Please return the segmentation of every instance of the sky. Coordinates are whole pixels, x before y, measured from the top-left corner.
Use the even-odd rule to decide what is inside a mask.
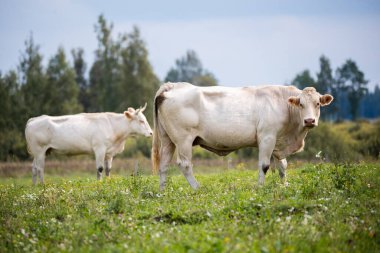
[[[97,43],[94,27],[99,15],[103,14],[108,22],[113,22],[115,39],[118,33],[130,32],[134,25],[138,26],[149,53],[149,59],[157,76],[163,80],[170,68],[174,66],[175,60],[185,55],[186,51],[191,49],[196,51],[204,67],[215,75],[220,85],[231,86],[239,86],[269,84],[289,84],[296,75],[307,68],[315,76],[319,69],[319,58],[322,54],[329,58],[334,71],[348,59],[353,59],[369,81],[369,87],[373,88],[375,84],[380,84],[380,0],[321,0],[317,1],[305,0],[236,0],[232,1],[200,0],[185,1],[171,0],[150,1],[146,0],[120,0],[116,1],[90,0],[0,0],[0,70],[3,74],[11,69],[16,69],[25,46],[24,41],[32,34],[36,44],[40,45],[40,51],[44,57],[45,66],[61,45],[69,55],[71,49],[80,47],[84,49],[88,69],[92,64]]]

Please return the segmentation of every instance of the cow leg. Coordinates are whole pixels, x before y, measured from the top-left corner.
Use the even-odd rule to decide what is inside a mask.
[[[102,172],[104,168],[105,155],[105,151],[103,150],[96,150],[95,153],[96,162],[97,174],[97,178],[99,181],[102,177]]]
[[[279,167],[278,165],[279,175],[282,181],[285,185],[288,185],[286,178],[286,172],[287,164],[287,160],[285,158],[280,160],[279,160],[276,158],[275,158],[278,163]]]
[[[258,181],[260,185],[264,184],[265,179],[265,175],[269,169],[270,165],[270,160],[273,150],[275,146],[276,138],[271,136],[267,136],[262,139],[259,144],[259,177]]]
[[[34,185],[36,185],[37,181],[37,171],[36,162],[36,158],[34,158],[32,165],[32,180]]]
[[[168,137],[164,137],[161,141],[160,156],[159,175],[160,173],[160,190],[164,189],[166,184],[167,174],[168,165],[172,159],[173,154],[175,149],[175,145],[172,142]]]
[[[106,157],[105,162],[105,166],[106,176],[109,177],[110,175],[110,173],[112,166],[113,157],[112,156],[110,157]]]
[[[190,185],[193,189],[195,189],[199,188],[199,184],[194,177],[192,169],[193,166],[191,162],[192,154],[192,146],[193,140],[189,141],[185,141],[179,146],[177,146],[178,150],[178,155],[177,162],[182,172]]]
[[[45,156],[45,152],[43,152],[35,157],[34,162],[34,167],[36,171],[33,174],[33,182],[35,183],[36,182],[36,178],[35,178],[38,174],[39,180],[40,178],[40,183],[43,184],[44,182],[44,174]],[[36,172],[37,172],[37,175],[34,174]]]

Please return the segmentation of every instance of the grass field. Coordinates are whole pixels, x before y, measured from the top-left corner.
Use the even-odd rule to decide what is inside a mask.
[[[380,252],[380,163],[357,164],[306,164],[288,171],[289,186],[285,187],[280,181],[277,173],[268,173],[264,187],[257,187],[257,171],[248,170],[240,163],[235,169],[196,175],[202,186],[198,191],[192,190],[183,177],[173,169],[165,191],[158,191],[158,177],[146,175],[113,175],[110,180],[95,181],[95,171],[91,174],[82,173],[62,176],[46,175],[46,185],[32,187],[30,174],[17,178],[0,177],[0,252],[187,252]]]

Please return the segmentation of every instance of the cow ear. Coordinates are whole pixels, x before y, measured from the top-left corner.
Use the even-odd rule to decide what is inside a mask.
[[[124,111],[124,115],[129,119],[133,119],[134,115],[134,113],[129,111],[128,109],[128,111]]]
[[[288,103],[292,104],[290,105],[298,106],[300,103],[300,98],[292,96],[288,98]]]
[[[129,106],[128,111],[132,113],[135,112],[135,109],[131,107],[130,108]]]
[[[324,106],[328,105],[332,102],[334,98],[330,94],[326,94],[320,97],[320,102],[322,106]]]

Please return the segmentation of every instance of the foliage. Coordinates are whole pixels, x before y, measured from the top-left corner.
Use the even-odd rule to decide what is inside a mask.
[[[21,82],[20,89],[21,87],[20,102],[23,103],[19,106],[25,110],[25,114],[19,115],[23,117],[25,123],[30,116],[38,116],[43,114],[44,112],[45,103],[47,96],[46,92],[47,88],[47,80],[44,69],[42,65],[42,60],[43,58],[39,51],[39,46],[35,45],[32,34],[29,39],[25,43],[25,53],[22,55],[19,68],[19,73],[21,78]]]
[[[358,150],[358,142],[352,135],[349,131],[349,124],[344,123],[336,124],[320,122],[318,127],[314,129],[310,130],[305,140],[305,144],[304,151],[299,153],[294,156],[294,159],[301,158],[310,160],[320,159],[315,156],[320,153],[321,158],[325,159],[329,161],[358,161],[361,157],[361,156]]]
[[[153,99],[156,92],[159,87],[159,81],[157,77],[154,73],[151,65],[148,60],[148,52],[143,41],[140,36],[140,30],[135,26],[130,34],[126,35],[128,39],[128,43],[126,47],[121,49],[121,57],[122,61],[121,70],[121,81],[119,89],[121,100],[117,109],[120,111],[125,110],[131,106],[137,108],[142,106],[146,103],[148,103],[146,111],[144,112],[149,122],[154,123],[150,120],[153,118]]]
[[[83,109],[78,100],[79,96],[79,87],[76,82],[75,78],[76,76],[74,71],[67,61],[65,53],[63,48],[59,48],[57,54],[50,59],[46,73],[47,79],[47,89],[46,93],[47,97],[44,104],[44,113],[51,115],[57,115],[74,114],[82,111]],[[58,104],[61,106],[56,106]]]
[[[368,90],[366,86],[369,81],[365,80],[364,73],[361,71],[359,69],[355,62],[351,60],[347,60],[343,66],[337,69],[337,82],[338,86],[344,89],[347,93],[347,97],[349,101],[350,105],[350,110],[353,120],[357,119],[359,110],[360,101],[362,97],[366,94]]]
[[[158,192],[158,178],[154,176],[113,176],[110,180],[98,181],[84,177],[75,178],[47,177],[47,185],[34,187],[30,185],[30,178],[8,181],[3,179],[0,184],[0,194],[2,201],[0,208],[0,247],[7,252],[154,252],[158,251],[163,252],[378,252],[380,248],[380,221],[378,213],[380,209],[380,195],[377,187],[380,183],[380,175],[379,164],[306,164],[297,169],[290,169],[288,173],[289,187],[284,187],[277,174],[268,173],[264,187],[257,187],[257,173],[249,170],[231,170],[216,174],[204,174],[196,175],[202,186],[198,191],[192,190],[182,175],[170,175],[167,187],[164,191]]]
[[[112,35],[113,24],[109,25],[103,15],[100,15],[98,19],[98,23],[95,27],[95,31],[97,34],[98,44],[98,48],[95,53],[95,60],[90,71],[90,111],[112,111],[116,109],[119,97],[117,96],[118,92],[117,86],[120,81],[120,66],[119,62],[120,54],[120,43],[113,40]]]
[[[292,85],[296,86],[300,89],[302,90],[303,89],[306,87],[315,87],[316,83],[314,79],[311,75],[309,70],[304,70],[304,71],[300,73],[293,79],[292,84]]]
[[[79,49],[74,49],[71,51],[73,59],[73,66],[75,73],[75,80],[79,87],[79,103],[83,106],[83,110],[87,112],[89,111],[90,103],[90,96],[89,91],[90,93],[88,82],[85,75],[86,75],[86,69],[87,65],[84,59],[84,50],[81,48],[77,48]]]
[[[213,74],[203,68],[200,60],[194,50],[189,50],[184,57],[176,60],[175,64],[175,68],[171,68],[168,73],[165,79],[165,82],[188,82],[200,86],[213,86],[217,85],[217,81]]]

